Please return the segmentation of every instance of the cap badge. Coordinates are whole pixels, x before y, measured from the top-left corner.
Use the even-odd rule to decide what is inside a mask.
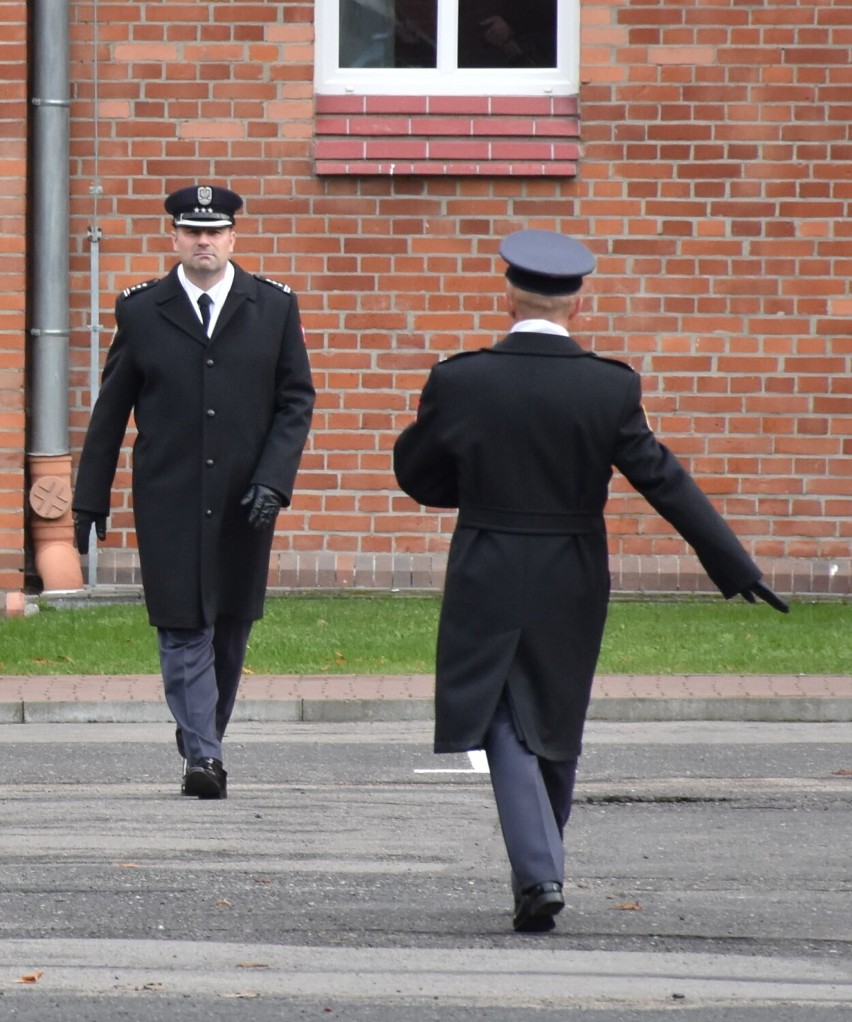
[[[209,206],[212,201],[213,194],[211,186],[199,186],[197,190],[197,197],[198,201],[201,206]]]

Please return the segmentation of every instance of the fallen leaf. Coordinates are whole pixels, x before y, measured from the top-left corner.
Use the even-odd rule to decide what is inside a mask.
[[[267,969],[272,967],[268,963],[256,962],[239,962],[236,967],[246,969]]]
[[[37,983],[44,974],[44,970],[42,970],[30,973],[26,973],[19,978],[16,982],[27,984],[32,984]]]
[[[131,862],[121,862],[118,864],[120,868],[125,868],[130,869],[135,868],[139,868],[137,863]]]
[[[637,902],[625,902],[614,905],[614,909],[624,911],[641,911],[641,905]]]
[[[840,769],[833,771],[833,776],[852,776],[852,769]]]
[[[216,900],[215,905],[219,908],[231,908],[231,902],[225,898],[221,898]]]
[[[270,884],[273,882],[271,878],[267,877],[259,877],[255,878],[255,882],[259,884]]]

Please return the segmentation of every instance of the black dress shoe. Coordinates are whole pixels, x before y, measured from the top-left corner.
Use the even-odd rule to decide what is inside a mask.
[[[514,930],[520,932],[543,932],[555,928],[554,916],[564,908],[564,899],[562,891],[562,884],[554,881],[540,883],[526,890],[516,899],[513,923]]]
[[[219,760],[208,758],[204,758],[194,763],[186,769],[183,778],[181,792],[184,795],[197,797],[201,799],[227,799],[227,774]]]

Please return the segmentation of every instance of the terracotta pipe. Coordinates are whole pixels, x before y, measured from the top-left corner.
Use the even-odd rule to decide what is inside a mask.
[[[79,554],[74,546],[73,523],[71,509],[72,492],[71,485],[71,454],[52,456],[29,455],[28,460],[30,479],[29,505],[32,513],[30,522],[36,569],[42,581],[44,591],[72,591],[84,588]]]

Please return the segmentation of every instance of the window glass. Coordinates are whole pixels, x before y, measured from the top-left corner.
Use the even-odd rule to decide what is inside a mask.
[[[340,0],[339,61],[341,68],[435,68],[437,49],[437,0]]]
[[[556,0],[458,0],[458,68],[493,68],[506,67],[551,68],[556,67]]]

